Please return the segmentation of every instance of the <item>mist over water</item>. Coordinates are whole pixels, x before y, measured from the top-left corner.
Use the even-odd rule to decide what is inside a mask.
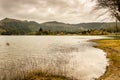
[[[87,41],[93,39],[99,39],[104,38],[106,37],[90,36],[0,36],[0,80],[12,80],[17,77],[19,77],[19,80],[27,75],[27,73],[31,72],[35,70],[39,70],[43,72],[46,72],[52,74],[61,75],[75,79],[82,80],[94,80],[94,79],[99,77],[105,72],[106,68],[107,64],[108,65],[106,57],[106,53],[102,50],[92,47],[92,46],[96,44]],[[9,43],[9,45],[6,44]]]

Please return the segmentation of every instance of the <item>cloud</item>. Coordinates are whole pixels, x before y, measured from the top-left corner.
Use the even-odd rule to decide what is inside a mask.
[[[106,10],[101,10],[101,12],[99,12],[99,10],[96,12],[91,14],[91,12],[96,4],[96,2],[92,0],[0,0],[0,18],[9,17],[13,18],[22,19],[34,20],[39,22],[52,21],[57,20],[55,21],[60,21],[68,23],[77,23],[84,22],[101,21],[100,18],[97,19],[95,18]],[[110,15],[108,14],[106,15],[101,19],[106,18],[108,19],[105,19],[105,21],[107,21],[112,20],[107,17]]]

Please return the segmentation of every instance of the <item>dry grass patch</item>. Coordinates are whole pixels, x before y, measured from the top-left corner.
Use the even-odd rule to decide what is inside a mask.
[[[99,44],[96,46],[95,47],[103,49],[106,53],[107,51],[107,56],[109,59],[109,67],[107,69],[106,73],[97,80],[120,80],[120,40],[113,40],[109,39],[111,40],[95,40],[93,41]]]

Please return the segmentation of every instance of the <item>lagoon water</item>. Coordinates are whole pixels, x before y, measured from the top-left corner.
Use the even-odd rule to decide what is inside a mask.
[[[27,73],[37,70],[38,70],[52,74],[61,75],[68,77],[73,78],[73,80],[77,79],[78,80],[93,80],[96,78],[100,77],[106,70],[106,66],[108,66],[108,63],[106,57],[106,53],[102,50],[92,47],[92,46],[97,44],[87,41],[93,39],[99,39],[104,38],[106,37],[92,36],[0,36],[0,80],[12,80],[17,77],[20,78],[16,80],[18,80],[21,78],[26,77],[24,76],[28,74]]]

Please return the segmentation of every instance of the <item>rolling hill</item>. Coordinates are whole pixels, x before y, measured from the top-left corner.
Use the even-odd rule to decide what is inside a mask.
[[[46,31],[59,32],[63,31],[64,32],[80,32],[89,30],[93,29],[91,30],[96,30],[103,29],[113,32],[115,31],[115,24],[114,22],[106,23],[105,22],[103,23],[98,22],[88,23],[72,24],[68,24],[60,22],[54,21],[42,23],[41,24],[34,21],[25,21],[27,20],[23,21],[9,18],[5,18],[5,19],[0,20],[0,34],[7,35],[24,35],[35,32],[39,31],[40,27],[41,28]],[[118,28],[120,32],[120,23],[118,23]]]

